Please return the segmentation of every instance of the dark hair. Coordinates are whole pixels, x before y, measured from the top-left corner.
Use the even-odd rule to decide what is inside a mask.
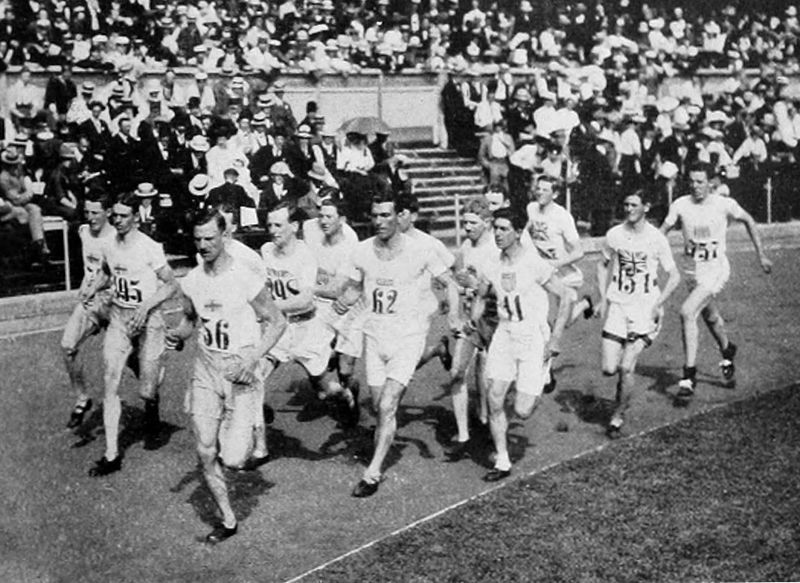
[[[407,210],[410,212],[415,213],[419,212],[419,201],[415,195],[406,193],[403,193],[395,196],[395,208],[398,213]]]
[[[102,208],[105,210],[109,209],[111,205],[111,199],[106,191],[99,187],[92,187],[87,193],[85,197],[85,202],[89,202],[100,203]]]
[[[138,212],[140,205],[141,200],[135,193],[131,191],[132,192],[124,192],[119,194],[116,199],[115,204],[119,204],[130,207],[134,213],[134,214]]]
[[[640,198],[642,204],[652,206],[654,197],[652,191],[645,189],[637,189],[626,194],[623,198],[623,202],[626,197],[635,196]]]
[[[505,186],[499,183],[492,183],[484,187],[483,194],[487,194],[490,192],[494,192],[501,193],[504,199],[508,199],[508,191]]]
[[[701,161],[697,161],[690,165],[687,173],[698,172],[704,172],[709,179],[714,176],[714,172],[713,168],[710,164]]]
[[[318,111],[318,105],[316,101],[311,100],[307,102],[306,107],[306,113],[314,113]]]
[[[224,232],[227,227],[227,222],[221,211],[220,207],[216,206],[210,206],[199,209],[192,217],[191,223],[193,229],[211,222],[215,222],[220,232]]]
[[[309,218],[308,214],[301,208],[291,201],[284,200],[280,202],[275,206],[269,210],[268,214],[284,209],[287,209],[288,218],[289,222],[295,222],[301,224]]]
[[[317,195],[319,200],[319,206],[330,206],[336,208],[339,216],[345,217],[348,209],[347,204],[341,195],[340,191],[337,188],[326,186],[321,188]]]
[[[396,212],[399,212],[399,204],[396,197],[390,189],[377,189],[374,193],[371,200],[372,205],[388,203],[392,203]]]
[[[493,220],[501,219],[505,219],[510,221],[513,229],[516,231],[522,231],[525,227],[527,223],[527,218],[509,207],[505,207],[496,210],[493,214]]]
[[[540,174],[535,176],[535,179],[532,181],[531,186],[536,186],[540,182],[547,182],[551,184],[554,194],[558,195],[561,193],[562,183],[560,179],[547,174]]]

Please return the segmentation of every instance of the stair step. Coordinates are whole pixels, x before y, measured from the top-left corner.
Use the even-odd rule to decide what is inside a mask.
[[[459,186],[463,185],[467,186],[472,185],[482,185],[482,181],[480,177],[465,175],[454,176],[435,177],[416,179],[413,183],[415,187],[420,187]]]
[[[412,158],[463,158],[456,152],[452,150],[444,150],[437,148],[425,148],[403,149],[395,149],[396,154],[400,154]]]
[[[407,175],[412,180],[422,180],[430,178],[457,177],[471,177],[479,180],[483,180],[483,173],[481,169],[473,167],[431,166],[433,167],[427,167],[415,169],[407,169]]]
[[[419,186],[413,185],[412,190],[415,195],[420,199],[432,196],[450,194],[451,197],[457,193],[465,197],[470,197],[482,194],[484,186],[481,184],[467,184],[469,185],[443,186],[432,187],[428,186]]]
[[[466,158],[449,158],[445,157],[427,158],[415,158],[406,156],[407,161],[406,166],[407,169],[412,169],[436,166],[472,167],[479,167],[474,159]]]

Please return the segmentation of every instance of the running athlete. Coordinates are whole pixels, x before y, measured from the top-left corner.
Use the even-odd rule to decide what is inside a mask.
[[[281,203],[268,213],[267,224],[272,240],[261,247],[261,256],[266,266],[268,287],[275,303],[287,319],[287,331],[269,352],[272,368],[282,362],[295,361],[304,366],[316,395],[323,399],[334,397],[345,399],[353,395],[327,376],[327,368],[332,351],[333,331],[317,316],[314,295],[317,278],[317,261],[306,243],[297,238],[300,223],[306,214],[286,203]]]
[[[346,425],[352,427],[359,423],[359,383],[353,376],[353,369],[356,358],[360,356],[362,343],[360,326],[353,320],[363,310],[351,310],[344,318],[334,311],[333,303],[341,294],[348,279],[347,268],[351,254],[358,243],[357,235],[345,221],[343,213],[345,203],[336,189],[326,188],[319,193],[320,202],[319,217],[305,221],[303,225],[304,240],[317,261],[316,284],[314,294],[318,316],[336,337],[336,365],[340,389],[334,391],[343,393],[342,402],[348,407],[343,418]],[[347,346],[356,346],[358,350],[347,350]]]
[[[514,413],[523,420],[531,416],[544,389],[546,363],[559,353],[559,343],[570,314],[571,307],[567,287],[555,273],[555,269],[532,250],[522,246],[520,239],[525,229],[525,220],[510,209],[500,209],[494,213],[494,236],[500,253],[497,261],[489,264],[478,291],[478,298],[473,309],[473,321],[477,321],[483,312],[485,298],[492,289],[496,297],[499,322],[489,346],[486,368],[489,381],[489,424],[496,451],[494,467],[484,477],[484,481],[495,482],[510,476],[512,466],[507,447],[508,420],[505,410],[505,400],[512,381],[516,383]],[[549,306],[548,293],[558,298],[557,316],[551,335],[548,319]]]
[[[102,476],[121,470],[122,455],[118,448],[119,423],[121,414],[121,402],[118,394],[123,368],[134,347],[138,347],[139,365],[139,394],[144,399],[145,427],[147,433],[145,447],[149,449],[156,447],[154,442],[160,425],[158,388],[163,374],[162,362],[165,347],[164,343],[165,325],[159,307],[175,293],[177,286],[173,273],[166,260],[162,246],[138,230],[139,199],[133,192],[121,195],[113,207],[113,222],[117,233],[104,248],[104,268],[112,277],[113,295],[109,325],[104,339],[103,352],[105,372],[104,377],[105,391],[103,413],[106,447],[105,454],[90,471],[91,476]]]
[[[479,397],[478,412],[480,423],[488,424],[488,387],[485,375],[485,354],[497,324],[497,313],[494,298],[486,305],[475,328],[468,325],[471,320],[472,306],[481,276],[486,274],[489,264],[497,262],[499,255],[492,229],[492,214],[485,196],[468,201],[462,219],[466,237],[456,255],[454,271],[460,297],[459,319],[463,326],[455,335],[455,345],[449,386],[458,433],[454,440],[454,447],[450,454],[453,459],[462,456],[470,437],[468,422],[468,412],[467,371],[474,358],[476,383]]]
[[[230,243],[225,236],[226,220],[216,209],[208,209],[194,220],[193,234],[196,247],[203,261],[181,281],[183,316],[178,326],[167,333],[167,343],[173,347],[180,346],[197,328],[199,349],[196,356],[186,402],[197,444],[197,451],[207,484],[222,515],[222,522],[205,537],[206,543],[215,544],[223,541],[238,533],[238,524],[229,499],[222,465],[235,468],[246,464],[253,442],[253,428],[262,404],[262,389],[267,367],[264,357],[285,330],[285,319],[272,301],[264,279],[245,262],[234,257],[228,250]]]
[[[408,194],[400,194],[395,200],[398,217],[399,231],[420,243],[427,254],[437,255],[443,263],[452,269],[455,259],[453,255],[440,240],[422,231],[415,226],[419,216],[419,203],[415,196]],[[441,303],[434,289],[434,282],[429,274],[425,274],[420,280],[420,300],[426,335],[430,329],[433,317],[437,314]],[[445,370],[450,371],[452,363],[452,357],[449,350],[449,341],[447,336],[442,336],[437,344],[425,348],[416,367],[419,368],[435,357],[439,358]]]
[[[722,355],[720,366],[724,379],[731,381],[735,373],[734,359],[737,352],[737,346],[730,342],[715,299],[727,282],[730,274],[730,267],[726,253],[726,235],[729,221],[734,220],[744,224],[755,249],[762,270],[769,275],[773,264],[765,254],[754,219],[732,198],[711,194],[709,179],[713,171],[708,164],[698,163],[690,168],[689,174],[691,194],[680,197],[673,202],[660,231],[666,234],[680,222],[684,243],[683,266],[690,292],[680,309],[685,360],[682,378],[679,383],[677,397],[682,400],[690,399],[694,394],[696,386],[696,362],[699,340],[698,316],[702,317],[717,343]]]
[[[428,247],[400,232],[398,210],[399,205],[391,195],[380,195],[373,199],[371,210],[376,235],[359,243],[352,257],[352,267],[349,285],[333,306],[341,314],[364,296],[367,302],[367,315],[364,321],[366,374],[374,413],[377,417],[374,452],[370,462],[352,493],[355,497],[372,496],[378,489],[382,474],[382,466],[393,440],[396,430],[396,415],[399,404],[425,347],[428,313],[420,301],[421,286],[432,276],[436,282],[447,288],[450,309],[448,321],[454,330],[457,325],[458,294],[447,264]]]
[[[69,376],[71,387],[76,396],[76,401],[67,424],[68,429],[81,426],[85,415],[92,407],[92,400],[88,394],[84,383],[83,364],[79,357],[79,349],[83,342],[106,326],[108,322],[109,302],[110,298],[105,289],[108,284],[108,278],[102,269],[103,247],[108,241],[116,236],[116,231],[109,221],[109,199],[105,194],[93,193],[85,200],[84,208],[87,224],[81,225],[78,232],[81,241],[84,271],[84,275],[78,293],[79,302],[75,307],[66,325],[61,342],[65,365]]]
[[[597,314],[604,318],[602,337],[602,371],[605,376],[618,376],[616,406],[607,428],[607,435],[612,438],[620,437],[625,413],[629,407],[634,385],[634,373],[637,361],[643,350],[651,345],[660,330],[663,319],[663,306],[681,281],[667,238],[655,227],[648,222],[646,217],[651,205],[640,190],[625,197],[623,204],[626,221],[608,231],[602,249],[602,260],[598,262],[597,275],[601,298]],[[659,264],[668,276],[663,289],[658,286]]]

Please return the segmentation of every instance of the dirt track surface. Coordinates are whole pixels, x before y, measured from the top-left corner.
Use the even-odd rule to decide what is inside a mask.
[[[192,348],[170,355],[162,399],[162,416],[167,425],[168,442],[158,451],[144,451],[140,435],[141,409],[132,377],[126,375],[122,391],[125,458],[122,472],[106,478],[89,478],[86,471],[103,453],[102,419],[96,407],[82,437],[63,428],[73,401],[61,362],[58,332],[0,341],[0,388],[1,484],[3,492],[0,555],[0,581],[283,581],[437,511],[488,489],[480,478],[485,473],[490,449],[486,433],[478,432],[471,458],[448,464],[442,448],[454,431],[448,399],[440,397],[446,376],[436,361],[424,367],[412,382],[402,406],[398,435],[384,482],[375,497],[358,501],[348,494],[359,477],[371,444],[366,430],[346,436],[329,417],[300,422],[296,418],[310,397],[298,367],[284,367],[275,378],[270,400],[278,412],[269,440],[277,459],[255,472],[232,477],[231,489],[241,533],[213,550],[198,542],[215,520],[214,505],[196,468],[193,439],[181,407]],[[718,354],[702,329],[698,396],[687,408],[674,408],[671,397],[682,363],[677,304],[685,295],[683,289],[669,306],[664,332],[640,361],[638,387],[625,431],[633,434],[736,399],[785,386],[796,380],[797,338],[800,331],[800,261],[794,249],[772,251],[777,266],[770,277],[761,274],[752,251],[732,253],[733,278],[719,299],[734,341],[740,345],[736,389],[724,387],[717,368]],[[511,425],[512,455],[516,457],[515,475],[521,475],[606,444],[603,428],[615,384],[599,375],[599,321],[580,322],[568,331],[557,367],[558,388],[526,423]],[[101,376],[97,338],[88,347],[91,386],[99,389]],[[590,259],[585,268],[588,282],[593,280],[594,266]],[[599,400],[586,406],[583,396],[593,392]],[[554,430],[561,420],[569,426],[567,433]],[[362,428],[371,424],[366,413],[362,414]]]

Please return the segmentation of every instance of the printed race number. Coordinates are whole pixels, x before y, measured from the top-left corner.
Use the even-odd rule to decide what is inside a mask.
[[[521,321],[524,319],[521,305],[520,295],[514,295],[512,300],[510,295],[506,295],[503,299],[502,307],[506,311],[507,319],[511,321]]]
[[[143,298],[141,289],[137,287],[139,282],[135,280],[129,280],[123,277],[115,277],[115,297],[123,302],[131,304],[138,304],[142,302]]]
[[[378,287],[374,290],[372,295],[373,307],[373,312],[377,314],[395,314],[394,307],[397,297],[397,292],[395,289]]]
[[[708,261],[717,259],[718,255],[718,241],[697,241],[691,240],[686,246],[685,251],[686,255],[697,261]]]
[[[228,350],[230,342],[229,333],[229,323],[225,320],[212,320],[208,318],[201,318],[203,328],[202,335],[205,346],[218,350]]]
[[[268,285],[274,300],[286,300],[289,296],[299,295],[300,290],[296,279],[289,279],[285,281],[281,279],[276,278],[274,279],[268,279]]]
[[[649,273],[645,273],[642,277],[637,280],[637,278],[629,272],[620,269],[620,270],[616,277],[618,288],[619,291],[626,294],[633,294],[639,289],[645,294],[649,294],[651,287],[651,278]],[[642,285],[639,287],[638,281]]]

